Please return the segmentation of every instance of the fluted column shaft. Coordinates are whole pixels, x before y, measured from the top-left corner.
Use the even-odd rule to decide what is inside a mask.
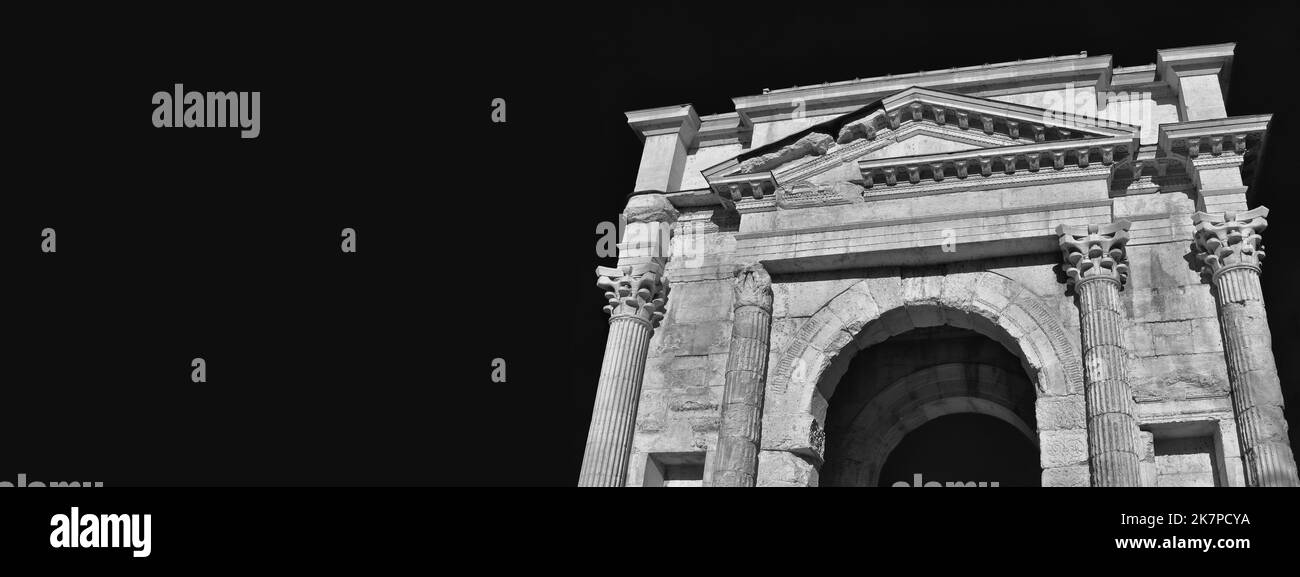
[[[1247,485],[1252,486],[1298,486],[1296,464],[1288,437],[1288,426],[1284,416],[1282,392],[1271,346],[1271,337],[1256,269],[1243,267],[1226,271],[1215,279],[1224,349]]]
[[[631,443],[652,328],[650,323],[633,316],[611,317],[609,332],[579,481],[579,486],[623,486],[626,480]]]
[[[1296,463],[1288,437],[1288,426],[1283,413],[1283,396],[1271,345],[1271,337],[1259,280],[1260,266],[1264,253],[1259,247],[1260,234],[1266,227],[1267,208],[1260,207],[1241,213],[1210,214],[1198,212],[1194,217],[1203,273],[1210,275],[1217,302],[1226,363],[1247,486],[1300,486]]]
[[[714,487],[754,487],[761,433],[762,411],[769,351],[772,297],[769,277],[759,264],[742,268],[738,273],[733,292],[733,327],[726,372],[720,431],[712,481]]]
[[[1098,279],[1084,282],[1076,286],[1080,308],[1085,378],[1090,469],[1096,486],[1140,486],[1140,459],[1136,444],[1138,429],[1122,339],[1122,319],[1119,283],[1111,280]]]
[[[1065,262],[1063,267],[1077,295],[1081,326],[1088,436],[1088,454],[1093,486],[1140,486],[1140,458],[1137,443],[1139,434],[1122,337],[1124,322],[1120,291],[1127,278],[1126,250],[1128,221],[1114,223],[1058,227],[1059,240]]]

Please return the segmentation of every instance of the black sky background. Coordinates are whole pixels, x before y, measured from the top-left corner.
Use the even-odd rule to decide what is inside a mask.
[[[1237,41],[1229,114],[1273,113],[1274,119],[1254,201],[1272,207],[1263,280],[1280,369],[1292,408],[1300,399],[1300,308],[1293,300],[1297,203],[1285,176],[1295,152],[1296,8],[1286,3],[1243,3],[1212,19],[1173,5],[930,7],[907,2],[762,8],[722,6],[476,6],[427,14],[319,9],[238,19],[132,18],[128,14],[73,13],[14,18],[4,42],[12,65],[4,97],[11,133],[0,206],[0,261],[5,264],[6,401],[0,404],[0,481],[24,472],[36,479],[99,480],[111,485],[574,485],[577,479],[607,328],[594,276],[597,222],[615,220],[634,184],[641,144],[626,123],[624,111],[691,102],[701,114],[731,111],[732,97],[796,85],[1075,53],[1112,54],[1118,66],[1153,63],[1156,49]],[[234,131],[154,129],[149,96],[177,82],[197,90],[261,90],[262,136],[242,142]],[[59,254],[39,254],[39,231],[49,225],[58,229]],[[358,254],[339,254],[339,229],[358,229]],[[208,384],[190,383],[190,358],[208,361]],[[508,123],[490,123],[490,101],[507,99]],[[508,382],[491,382],[491,361],[508,362]]]

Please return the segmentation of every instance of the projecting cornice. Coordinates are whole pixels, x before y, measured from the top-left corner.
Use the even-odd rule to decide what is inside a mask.
[[[911,114],[914,120],[928,118],[939,124],[951,123],[960,125],[963,129],[973,125],[989,133],[1001,131],[1019,139],[1021,131],[1038,142],[1084,137],[1130,136],[1141,128],[1137,126],[1028,106],[917,87],[911,87],[882,100],[885,116]]]
[[[1208,74],[1218,74],[1226,93],[1235,47],[1234,43],[1221,44],[1181,48],[1158,50],[1156,68],[1158,75],[1169,84],[1170,88],[1177,94],[1180,90],[1179,77]]]
[[[1030,84],[1049,86],[1071,82],[1077,86],[1104,85],[1109,82],[1112,57],[1107,55],[1089,57],[1085,54],[1072,55],[886,76],[769,91],[765,94],[732,98],[737,112],[748,118],[788,113],[798,105],[810,111],[823,111],[828,114],[848,112],[880,98],[914,86],[966,92],[994,92],[1000,87]]]
[[[947,178],[966,179],[972,172],[986,178],[995,173],[1014,175],[1020,170],[1035,173],[1045,169],[1061,171],[1069,164],[1084,168],[1095,162],[1110,167],[1118,160],[1126,160],[1138,147],[1134,136],[1097,139],[1084,139],[961,151],[948,153],[874,160],[862,160],[858,162],[864,185],[868,189],[881,185],[894,186],[903,181],[916,185],[923,180],[941,182]]]
[[[1159,127],[1159,149],[1166,153],[1196,158],[1203,153],[1218,155],[1225,151],[1241,154],[1262,142],[1267,132],[1272,114],[1254,115],[1163,124]]]
[[[647,137],[677,133],[685,144],[689,144],[694,138],[701,125],[701,120],[691,104],[681,105],[625,112],[628,122],[643,142]]]
[[[788,184],[796,183],[859,158],[922,130],[944,139],[979,148],[957,152],[858,161],[861,185],[868,189],[880,185],[892,187],[904,181],[917,185],[923,180],[941,182],[950,177],[964,181],[971,172],[988,178],[993,172],[1013,175],[1022,170],[1037,174],[1042,166],[1060,171],[1068,164],[1086,168],[1094,162],[1109,167],[1115,162],[1129,159],[1138,149],[1139,127],[1069,115],[1044,109],[911,86],[876,103],[701,171],[725,207],[732,208],[745,197],[760,201]]]

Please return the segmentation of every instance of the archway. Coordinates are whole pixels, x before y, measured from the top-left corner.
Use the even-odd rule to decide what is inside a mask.
[[[759,483],[774,485],[817,485],[825,454],[827,408],[853,358],[860,351],[912,330],[946,326],[976,333],[1001,345],[1014,359],[1032,390],[1033,420],[1019,419],[1037,433],[1044,486],[1088,484],[1087,435],[1084,414],[1083,384],[1077,327],[1067,328],[1060,319],[1071,317],[1044,302],[1037,294],[1006,276],[986,271],[959,272],[930,276],[898,276],[882,270],[877,276],[860,280],[834,297],[789,333],[773,336],[774,358],[764,401],[763,443],[759,467]],[[999,411],[986,404],[955,399],[927,407],[922,405],[920,411],[950,410],[958,402],[996,417]],[[870,471],[858,471],[860,481],[873,477]],[[901,438],[905,432],[884,432]]]
[[[994,423],[974,421],[968,432],[992,431],[993,436],[985,439],[958,438],[948,440],[980,453],[997,454],[998,450],[1023,456],[1026,445],[1032,450],[1030,462],[1013,462],[1004,470],[988,466],[967,469],[982,472],[983,478],[961,480],[1026,485],[1022,478],[1026,466],[1036,471],[1032,485],[1039,483],[1038,437],[1035,410],[1036,393],[1018,358],[998,343],[974,331],[944,325],[911,330],[856,353],[837,387],[826,414],[825,464],[819,477],[823,486],[875,486],[890,479],[885,477],[886,464],[899,461],[895,451],[907,444],[916,445],[915,434],[935,437],[931,424],[953,415],[986,417]],[[942,458],[913,458],[909,460],[927,467],[907,472],[908,481],[915,475],[931,479],[956,469]],[[951,453],[948,443],[925,448],[932,456],[948,452],[951,459],[964,460],[960,453]],[[1015,433],[1013,443],[1005,444],[1005,431]],[[931,433],[917,433],[928,428]]]

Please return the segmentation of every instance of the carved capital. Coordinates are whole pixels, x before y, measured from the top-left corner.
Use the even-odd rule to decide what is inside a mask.
[[[1267,226],[1268,208],[1262,206],[1240,213],[1232,211],[1216,214],[1197,212],[1193,215],[1196,245],[1199,250],[1198,258],[1204,275],[1216,276],[1226,270],[1241,267],[1254,268],[1257,272],[1265,253],[1260,247],[1261,233]]]
[[[664,312],[670,289],[668,280],[663,274],[664,263],[657,259],[635,265],[614,268],[600,266],[595,270],[598,277],[597,286],[605,291],[605,297],[609,303],[602,309],[611,315],[611,319],[622,317],[633,317],[650,324],[651,328],[657,328],[664,317]]]
[[[773,296],[770,276],[761,264],[751,264],[741,267],[736,273],[733,288],[733,307],[738,309],[744,306],[757,306],[771,313],[773,302]]]
[[[1058,225],[1057,232],[1064,261],[1064,269],[1067,276],[1067,283],[1072,286],[1091,280],[1108,280],[1123,285],[1128,275],[1125,245],[1128,240],[1127,230],[1131,224],[1127,221],[1120,221],[1113,223],[1076,226]]]

